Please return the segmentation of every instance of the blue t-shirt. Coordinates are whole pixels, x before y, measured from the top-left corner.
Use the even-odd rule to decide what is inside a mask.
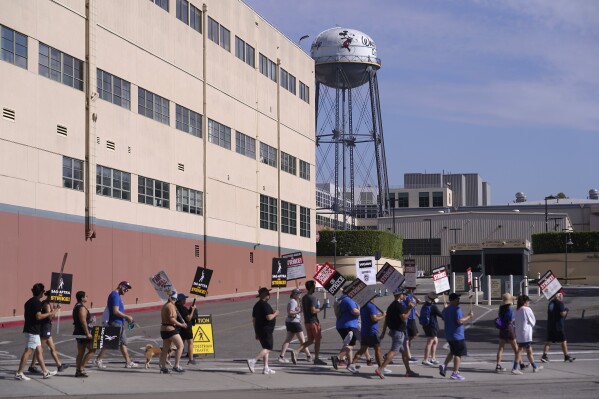
[[[124,323],[124,318],[118,317],[113,314],[113,307],[118,306],[119,311],[124,314],[124,305],[120,295],[119,295],[118,291],[112,291],[108,298],[107,305],[109,309],[109,323],[113,323],[121,325]]]
[[[446,340],[450,341],[465,340],[464,330],[464,326],[458,323],[458,320],[464,317],[462,311],[460,307],[456,305],[450,305],[442,311],[445,327],[445,334]]]
[[[339,306],[340,314],[336,322],[336,328],[340,329],[343,328],[358,328],[358,321],[359,315],[355,315],[351,313],[352,309],[359,308],[355,301],[347,296],[343,296],[340,301]]]
[[[379,314],[378,310],[372,302],[368,302],[365,306],[360,309],[361,321],[361,333],[363,337],[367,336],[378,335],[378,322],[373,322],[371,316]]]
[[[416,302],[412,295],[413,294],[407,294],[405,302],[404,300],[403,302],[406,308],[408,308],[410,302],[414,302],[415,305],[416,303]],[[408,320],[415,320],[417,317],[417,311],[415,306],[410,312],[409,317],[408,315]]]

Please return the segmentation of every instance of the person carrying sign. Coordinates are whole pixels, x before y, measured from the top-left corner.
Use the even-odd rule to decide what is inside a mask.
[[[314,294],[316,287],[314,280],[310,280],[305,283],[305,285],[307,292],[302,299],[302,309],[304,313],[304,325],[306,329],[307,337],[307,341],[298,348],[297,352],[300,352],[314,343],[314,365],[327,365],[327,363],[319,358],[322,335],[319,319],[317,314],[323,309],[318,306],[318,301]],[[307,361],[311,361],[309,357]]]
[[[259,289],[257,296],[259,299],[253,308],[252,315],[252,319],[255,332],[255,338],[260,342],[262,349],[255,358],[247,359],[247,364],[251,373],[254,373],[257,360],[263,360],[264,364],[263,375],[275,374],[275,371],[270,368],[268,364],[269,353],[273,348],[274,344],[273,339],[273,334],[276,323],[276,318],[279,314],[278,310],[274,311],[268,302],[270,298],[270,289],[263,287]]]
[[[339,365],[346,366],[352,361],[352,351],[360,332],[358,328],[359,324],[360,311],[359,307],[355,301],[344,293],[339,301],[339,312],[336,323],[336,328],[343,341],[343,345],[339,353],[331,357],[333,368],[337,370]],[[346,364],[341,362],[345,360]]]
[[[290,362],[285,358],[285,354],[291,341],[292,341],[293,337],[297,337],[300,345],[304,344],[305,340],[301,323],[301,317],[302,309],[299,302],[299,299],[302,291],[296,288],[292,290],[287,306],[287,317],[285,322],[287,334],[281,348],[281,352],[278,360],[281,364]],[[297,364],[297,356],[293,349],[291,352],[291,357],[293,364]],[[311,356],[308,348],[306,346],[303,350],[309,359]]]
[[[76,338],[77,345],[76,368],[75,377],[88,377],[88,374],[84,371],[86,365],[95,352],[91,345],[92,340],[91,327],[92,316],[85,305],[88,301],[88,297],[84,291],[77,291],[76,296],[77,302],[72,311],[74,328],[73,335],[81,336],[85,336],[85,338]],[[87,348],[87,354],[85,352]]]
[[[180,329],[187,329],[187,323],[182,319],[177,310],[175,303],[178,299],[178,294],[172,291],[167,301],[163,306],[161,310],[161,321],[160,334],[163,341],[159,364],[160,373],[169,374],[169,370],[166,366],[169,349],[174,345],[176,347],[175,356],[175,364],[171,370],[182,374],[185,370],[180,365],[180,360],[183,349],[183,341],[180,335]]]
[[[175,305],[178,313],[183,320],[187,325],[187,327],[180,330],[180,335],[185,347],[187,348],[188,364],[196,365],[196,361],[194,360],[193,347],[193,342],[192,321],[196,312],[196,308],[195,304],[190,307],[189,308],[185,306],[185,302],[187,299],[189,297],[182,293],[178,293]]]
[[[121,297],[133,287],[126,281],[122,281],[115,290],[110,293],[107,300],[108,318],[108,325],[111,326],[120,328],[120,350],[125,360],[125,368],[134,368],[139,367],[137,363],[133,362],[129,356],[127,346],[128,342],[124,322],[133,323],[133,319],[131,316],[124,313],[124,304]],[[96,366],[101,369],[105,369],[107,367],[103,363],[103,357],[106,349],[102,347],[95,361]]]
[[[436,358],[436,351],[438,343],[438,332],[439,328],[438,317],[443,318],[442,314],[436,304],[438,301],[438,295],[433,291],[428,293],[424,304],[421,308],[419,317],[419,321],[423,328],[427,340],[424,351],[424,355],[422,365],[429,366],[436,366],[440,363]]]
[[[52,318],[60,310],[60,303],[44,314],[42,303],[40,300],[45,290],[43,283],[37,283],[31,289],[33,296],[24,304],[24,313],[25,321],[23,329],[26,339],[26,346],[21,358],[18,370],[15,376],[16,380],[27,381],[31,379],[23,373],[32,351],[37,356],[39,364],[42,370],[42,375],[44,379],[50,378],[51,376],[56,375],[57,371],[49,371],[46,367],[43,358],[40,335],[40,321],[48,318]]]
[[[404,365],[406,369],[405,377],[416,377],[420,375],[411,370],[409,360],[407,349],[407,329],[406,322],[413,307],[415,302],[409,302],[407,306],[404,303],[406,299],[406,291],[398,287],[393,292],[394,300],[387,309],[382,331],[380,335],[381,341],[384,337],[387,327],[390,328],[389,335],[392,339],[391,348],[385,357],[383,364],[378,367],[375,372],[382,380],[385,376],[385,371],[387,366],[391,363],[397,352],[401,352]]]
[[[551,343],[561,343],[561,348],[564,355],[564,362],[572,362],[576,359],[568,354],[568,350],[565,331],[565,320],[569,310],[565,306],[563,300],[563,291],[559,291],[548,304],[547,333],[547,338],[545,343],[541,360],[543,363],[550,362],[547,353],[550,347]]]
[[[445,377],[447,368],[449,363],[453,359],[454,365],[452,374],[450,378],[456,380],[464,380],[465,378],[459,372],[461,361],[461,357],[467,355],[467,350],[464,331],[464,324],[475,316],[471,310],[465,317],[459,307],[460,295],[452,292],[449,296],[450,305],[444,309],[442,313],[445,326],[445,337],[448,342],[450,351],[445,360],[439,367],[439,371],[441,376]]]
[[[417,305],[421,302],[418,298],[413,295],[413,288],[408,288],[406,298],[404,302],[407,307],[409,302],[414,302],[414,306],[411,309],[407,322],[407,334],[408,338],[407,345],[407,351],[410,362],[416,362],[417,360],[411,353],[411,344],[413,339],[418,336],[417,319],[419,316],[417,310]]]
[[[361,325],[361,331],[360,348],[351,361],[347,368],[352,373],[357,373],[357,368],[355,364],[360,357],[367,352],[368,348],[371,347],[375,350],[375,357],[378,367],[381,367],[383,361],[382,357],[378,327],[378,322],[386,317],[386,313],[379,314],[379,309],[373,304],[374,298],[360,309]]]

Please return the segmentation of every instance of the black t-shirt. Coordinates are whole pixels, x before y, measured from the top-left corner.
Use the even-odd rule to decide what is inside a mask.
[[[36,297],[32,297],[25,303],[24,308],[24,313],[25,321],[23,329],[23,332],[26,333],[39,335],[41,330],[40,329],[41,323],[36,318],[36,314],[42,312],[42,302]]]
[[[302,307],[304,315],[304,323],[319,323],[319,320],[317,314],[311,314],[311,308],[317,306],[317,300],[315,296],[311,294],[307,294],[302,297]]]
[[[565,311],[565,306],[563,302],[555,299],[548,304],[548,315],[547,326],[548,330],[553,331],[561,332],[565,331],[565,320],[563,316],[561,316],[561,312]]]
[[[401,315],[407,311],[407,308],[399,301],[395,300],[388,306],[386,314],[386,324],[390,329],[399,331],[404,332],[406,331],[406,321],[401,319]]]
[[[183,320],[179,320],[186,323],[188,327],[182,330],[187,330],[190,334],[192,331],[192,323],[190,319],[188,322],[187,318],[190,313],[188,308],[183,305],[177,304],[176,303],[176,307],[180,315]]]
[[[274,313],[273,309],[267,301],[260,300],[253,306],[252,317],[256,319],[255,325],[255,329],[256,333],[261,332],[270,332],[274,331],[276,320],[267,320],[266,316]]]

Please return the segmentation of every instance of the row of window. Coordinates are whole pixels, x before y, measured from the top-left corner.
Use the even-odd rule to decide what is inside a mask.
[[[235,37],[235,53],[236,57],[243,61],[247,64],[254,68],[255,68],[255,49],[243,40],[236,36]]]
[[[390,193],[390,207],[393,208],[409,208],[409,193],[405,192],[401,192],[399,193]],[[432,207],[443,207],[444,205],[443,192],[432,192]],[[430,192],[419,192],[419,207],[423,207],[427,208],[430,207]],[[397,198],[394,196],[397,195]]]
[[[151,0],[149,1],[154,3],[168,12],[169,11],[169,7],[168,6],[169,0]]]
[[[271,197],[264,195],[260,195],[260,228],[276,231],[278,230],[278,202],[276,198]],[[281,232],[286,234],[297,235],[297,205],[292,203],[281,200]],[[310,217],[310,209],[300,206],[300,236],[310,238],[310,228],[311,224]]]
[[[296,80],[295,76],[294,76],[285,70],[285,69],[281,68],[280,71],[280,86],[286,89],[295,95],[296,93]]]
[[[265,56],[261,52],[259,55],[259,67],[260,73],[269,78],[273,81],[277,83],[276,68],[276,63],[271,60]]]
[[[193,29],[200,33],[202,32],[201,27],[201,11],[187,0],[176,0],[176,18],[180,20],[184,23],[189,26]]]
[[[222,25],[215,20],[208,16],[208,38],[215,43],[219,45],[224,49],[230,53],[230,31]]]

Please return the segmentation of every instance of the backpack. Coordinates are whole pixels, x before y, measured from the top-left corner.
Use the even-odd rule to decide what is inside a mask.
[[[427,326],[430,324],[431,314],[431,304],[425,303],[427,304],[423,305],[420,312],[419,321],[422,326]]]

